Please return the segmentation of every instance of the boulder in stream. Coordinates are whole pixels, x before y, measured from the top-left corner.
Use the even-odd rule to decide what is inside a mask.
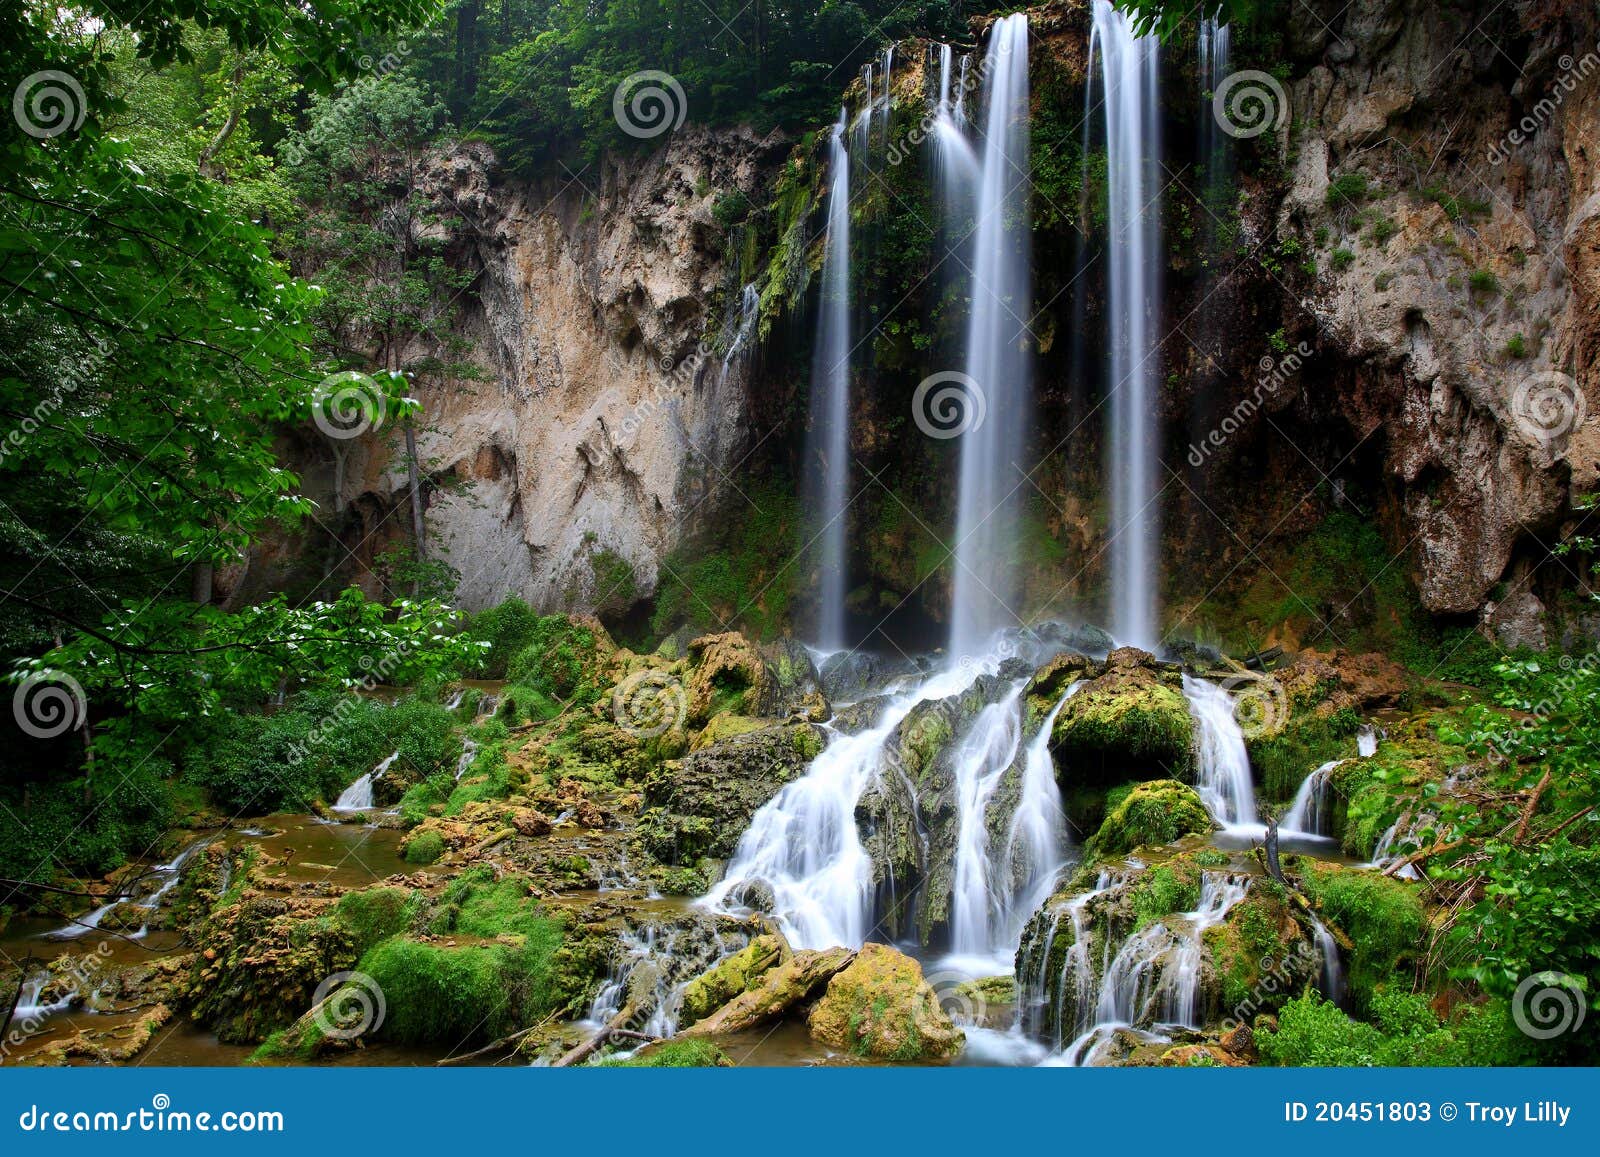
[[[902,1061],[947,1059],[962,1050],[965,1034],[951,1022],[915,961],[887,945],[867,943],[849,966],[834,976],[807,1021],[812,1036],[820,1042],[861,1056]]]

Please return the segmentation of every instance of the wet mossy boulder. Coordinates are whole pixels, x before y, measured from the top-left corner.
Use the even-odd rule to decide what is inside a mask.
[[[1144,846],[1171,844],[1185,835],[1210,833],[1216,825],[1194,789],[1174,779],[1138,782],[1117,799],[1118,792],[1108,799],[1108,813],[1099,830],[1090,841],[1090,850],[1097,855],[1121,855]]]
[[[688,645],[687,718],[690,725],[704,725],[713,715],[724,712],[759,714],[761,704],[774,694],[771,677],[757,647],[737,631],[698,637]]]
[[[1072,652],[1064,652],[1051,658],[1033,674],[1025,691],[1031,724],[1040,724],[1073,684],[1093,674],[1099,665],[1084,655]]]
[[[801,950],[763,973],[759,984],[739,994],[708,1016],[682,1031],[679,1037],[716,1036],[741,1032],[776,1019],[805,1004],[827,983],[855,959],[856,953],[848,949],[835,947],[824,950]]]
[[[959,1052],[965,1041],[964,1033],[952,1023],[916,962],[887,945],[866,943],[852,963],[832,978],[807,1021],[812,1036],[822,1043],[865,1057],[903,1061],[947,1059]]]
[[[1220,986],[1221,1014],[1225,1028],[1251,1024],[1258,1013],[1274,1011],[1318,981],[1322,963],[1314,940],[1288,900],[1285,892],[1266,878],[1255,880],[1248,895],[1229,911],[1224,921],[1205,930],[1201,937]]]
[[[668,761],[654,768],[645,779],[642,795],[643,809],[634,832],[640,850],[660,864],[691,867],[704,857],[725,858],[730,856],[756,811],[786,784],[800,777],[823,747],[826,733],[811,723],[772,726],[727,738],[676,761]]]
[[[764,693],[758,705],[761,714],[781,719],[826,722],[831,714],[831,707],[822,686],[822,680],[808,650],[795,639],[785,638],[762,649],[769,676],[764,685]]]
[[[1107,784],[1132,779],[1191,779],[1195,768],[1194,727],[1177,671],[1158,668],[1150,654],[1127,647],[1112,652],[1101,674],[1088,681],[1064,705],[1053,726],[1051,745],[1061,767],[1070,768],[1074,778],[1088,778]]]
[[[690,751],[702,750],[726,739],[773,726],[773,720],[742,715],[731,712],[725,712],[713,716],[706,725],[690,742]]]
[[[779,964],[784,957],[785,945],[778,936],[769,934],[756,937],[744,948],[734,953],[686,985],[681,998],[679,1025],[685,1028],[703,1019],[736,997],[758,985],[769,970]]]

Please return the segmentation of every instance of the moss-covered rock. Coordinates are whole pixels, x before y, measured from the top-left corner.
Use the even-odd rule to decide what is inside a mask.
[[[1376,988],[1389,980],[1423,948],[1424,910],[1416,885],[1390,878],[1371,869],[1305,861],[1304,890],[1318,908],[1325,921],[1347,937],[1351,945],[1346,968],[1350,993],[1357,1010],[1364,1009]]]
[[[1203,941],[1219,983],[1224,1021],[1226,1027],[1251,1024],[1262,1012],[1272,1012],[1316,982],[1322,966],[1316,945],[1281,888],[1266,880],[1257,880],[1244,900],[1231,909],[1224,921],[1204,931]]]
[[[634,832],[640,849],[658,863],[676,866],[695,866],[702,857],[727,858],[756,811],[787,783],[800,777],[826,741],[823,731],[814,725],[803,723],[768,727],[728,738],[677,761],[665,762],[651,771],[643,784],[643,809]]]
[[[704,724],[715,714],[726,712],[758,713],[762,702],[773,694],[769,673],[757,648],[738,631],[698,637],[689,644],[689,674],[686,688],[688,722],[698,725]]]
[[[417,831],[408,837],[403,849],[403,855],[408,863],[419,865],[431,864],[438,860],[444,851],[444,840],[437,830],[429,829]]]
[[[837,974],[855,960],[856,953],[846,948],[832,948],[820,951],[802,950],[763,973],[759,984],[736,996],[716,1011],[683,1031],[680,1036],[715,1036],[741,1032],[780,1017],[807,1001]]]
[[[1143,846],[1170,844],[1186,835],[1209,833],[1216,825],[1194,788],[1174,780],[1155,780],[1137,784],[1116,802],[1089,845],[1095,855],[1113,855],[1126,853]]]
[[[885,944],[865,944],[853,963],[833,977],[807,1021],[813,1037],[821,1042],[862,1056],[903,1061],[945,1059],[959,1053],[966,1037],[947,1017],[936,994],[924,981],[919,964]]]
[[[1063,707],[1054,724],[1051,745],[1062,767],[1070,767],[1075,778],[1089,777],[1106,784],[1132,779],[1191,778],[1195,767],[1193,723],[1177,672],[1159,669],[1147,653],[1125,648],[1112,652],[1102,673],[1085,684]]]
[[[749,945],[728,957],[687,984],[681,998],[679,1025],[685,1028],[703,1019],[736,997],[758,985],[767,972],[782,961],[785,946],[780,938],[774,935],[764,935],[753,939]]]
[[[774,720],[736,714],[732,712],[724,712],[711,717],[705,726],[690,742],[690,751],[699,751],[736,736],[765,729],[774,725]]]

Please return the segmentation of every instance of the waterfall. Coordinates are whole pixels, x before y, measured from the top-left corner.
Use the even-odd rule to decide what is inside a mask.
[[[1378,743],[1378,733],[1372,725],[1364,725],[1358,730],[1357,738],[1358,755],[1362,758],[1369,758],[1376,754]]]
[[[1205,680],[1184,674],[1183,689],[1196,729],[1198,767],[1196,789],[1213,817],[1226,828],[1259,826],[1249,759],[1242,732],[1236,718],[1233,700],[1226,690]]]
[[[1046,717],[1025,751],[1019,802],[1011,821],[999,878],[1010,886],[999,898],[997,933],[991,942],[1002,949],[1015,948],[1027,920],[1048,897],[1067,858],[1068,828],[1049,744],[1054,724],[1065,703],[1083,684],[1075,681]]]
[[[1159,640],[1157,549],[1159,522],[1157,496],[1159,395],[1156,386],[1159,368],[1153,339],[1159,307],[1160,229],[1160,147],[1158,95],[1158,37],[1134,37],[1127,18],[1107,0],[1094,0],[1090,53],[1101,58],[1107,154],[1110,352],[1108,454],[1111,461],[1111,629],[1118,642],[1153,649]]]
[[[1249,878],[1236,873],[1203,872],[1200,896],[1196,909],[1148,926],[1128,937],[1103,969],[1096,992],[1092,1024],[1066,1047],[1061,1058],[1067,1065],[1095,1064],[1116,1028],[1149,1028],[1160,1025],[1200,1028],[1198,996],[1204,957],[1203,932],[1218,923],[1248,894]],[[1069,957],[1068,968],[1087,956]]]
[[[374,805],[373,800],[373,785],[399,757],[398,751],[392,753],[368,772],[359,777],[344,790],[335,802],[331,810],[338,812],[351,812],[371,809]]]
[[[1344,761],[1334,760],[1323,764],[1307,775],[1280,821],[1280,828],[1285,834],[1294,833],[1326,837],[1332,835],[1331,772]]]
[[[855,735],[844,735],[827,726],[827,744],[803,777],[786,785],[758,811],[737,846],[722,881],[701,901],[714,910],[738,907],[748,886],[760,882],[772,888],[772,915],[795,948],[859,947],[870,929],[873,891],[873,863],[861,839],[855,816],[856,806],[880,769],[888,737],[924,695],[914,693],[894,698],[872,728]]]
[[[631,1003],[634,1013],[627,1027],[648,1037],[667,1038],[676,1033],[685,988],[691,979],[749,943],[747,935],[721,936],[705,917],[684,924],[672,925],[645,924],[641,927],[627,927],[618,935],[622,951],[592,1003],[584,1022],[595,1029],[607,1024]]]
[[[959,957],[986,957],[996,948],[991,921],[998,881],[991,881],[987,812],[990,800],[1021,748],[1021,698],[1024,684],[1019,681],[1002,701],[985,706],[957,747],[954,764],[958,826],[951,898],[951,942],[953,954]]]
[[[816,517],[820,520],[817,643],[826,650],[840,650],[846,645],[845,602],[848,568],[846,508],[848,504],[851,322],[850,317],[850,159],[845,140],[846,114],[842,108],[829,145],[831,179],[818,327],[811,384],[810,417]]]
[[[459,782],[474,760],[478,751],[478,746],[475,740],[467,736],[464,740],[462,753],[458,760],[454,778]]]
[[[760,318],[760,294],[754,282],[744,286],[741,292],[740,309],[727,350],[720,366],[718,381],[719,397],[731,370],[746,352]]]
[[[933,160],[941,197],[941,219],[949,235],[964,229],[979,175],[978,158],[965,133],[961,102],[963,95],[959,87],[952,95],[952,48],[947,43],[939,46],[938,90],[933,119]],[[946,244],[956,249],[955,237],[947,237]],[[964,56],[961,83],[965,84]]]
[[[67,940],[80,938],[98,929],[105,916],[120,905],[126,903],[146,912],[157,910],[163,898],[179,881],[183,867],[194,854],[212,842],[215,837],[205,836],[189,844],[172,861],[154,866],[129,884],[130,893],[97,908],[74,922],[45,934],[51,940]],[[136,932],[127,935],[129,939],[142,939],[148,932],[148,922]]]
[[[1212,110],[1213,96],[1230,71],[1231,31],[1229,24],[1220,21],[1220,11],[1209,16],[1202,16],[1199,27],[1198,46],[1198,69],[1200,89],[1199,141],[1199,158],[1204,170],[1205,191],[1211,199],[1224,192],[1231,175],[1231,138],[1220,130]],[[1207,233],[1214,233],[1214,226],[1207,225]]]
[[[1342,969],[1337,944],[1330,930],[1316,916],[1311,917],[1313,937],[1317,947],[1320,960],[1319,988],[1324,998],[1336,1004],[1342,1004],[1344,997],[1344,985]]]
[[[974,259],[966,361],[968,418],[961,436],[951,640],[951,653],[977,655],[995,631],[1016,621],[1019,512],[1031,403],[1028,321],[1032,314],[1029,225],[1029,117],[1028,20],[1019,12],[997,21],[992,28],[984,75],[985,100],[982,160],[978,175]]]

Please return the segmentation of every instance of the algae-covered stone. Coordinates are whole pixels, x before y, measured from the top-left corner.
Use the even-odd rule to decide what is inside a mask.
[[[687,984],[681,998],[679,1025],[686,1028],[699,1021],[758,984],[767,972],[781,961],[784,950],[783,942],[777,935],[758,936],[748,945]]]
[[[833,977],[807,1021],[812,1035],[817,1041],[863,1056],[904,1061],[947,1058],[959,1052],[966,1037],[947,1017],[934,990],[924,981],[919,964],[892,948],[879,944],[865,944],[853,963]]]
[[[787,783],[803,775],[811,760],[821,751],[826,736],[813,724],[800,723],[769,727],[724,739],[679,761],[666,762],[651,770],[643,785],[643,809],[634,833],[642,850],[661,864],[693,865],[703,857],[727,858],[756,811]]]
[[[771,720],[725,712],[713,716],[690,743],[690,751],[698,751],[713,746],[720,741],[767,728],[774,724]]]
[[[727,711],[756,713],[761,702],[771,694],[769,673],[756,647],[737,631],[698,637],[689,644],[690,670],[687,689],[688,695],[687,716],[690,723],[704,723],[715,714]]]
[[[1112,809],[1091,842],[1093,853],[1101,855],[1123,854],[1142,846],[1169,844],[1186,835],[1211,832],[1216,825],[1194,789],[1169,778],[1136,784]]]
[[[680,1036],[708,1036],[735,1033],[763,1024],[784,1014],[804,1002],[855,959],[856,953],[846,948],[832,948],[822,951],[802,950],[764,973],[759,985],[738,995],[709,1016],[686,1029]]]
[[[1126,779],[1190,778],[1194,767],[1194,726],[1178,677],[1157,668],[1148,653],[1125,648],[1112,652],[1103,673],[1087,683],[1065,703],[1053,726],[1051,746],[1064,766],[1071,766],[1078,777],[1088,775],[1107,783]]]

